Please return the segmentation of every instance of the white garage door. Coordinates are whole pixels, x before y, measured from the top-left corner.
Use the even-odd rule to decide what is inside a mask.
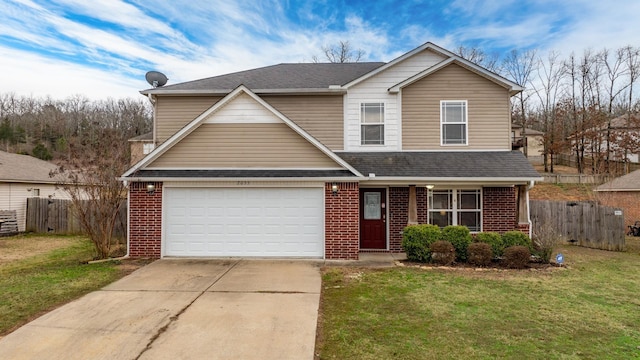
[[[165,216],[164,220],[165,244],[164,254],[168,256],[203,256],[308,257],[322,257],[324,253],[324,205],[322,188],[168,188],[164,189],[165,203]]]

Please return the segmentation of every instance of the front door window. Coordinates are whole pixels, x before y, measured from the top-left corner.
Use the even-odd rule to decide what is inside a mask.
[[[381,218],[381,208],[380,204],[381,198],[381,194],[378,192],[364,192],[364,219],[369,220],[376,220]]]

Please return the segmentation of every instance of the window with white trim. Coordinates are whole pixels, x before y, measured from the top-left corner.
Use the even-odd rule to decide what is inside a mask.
[[[441,108],[440,114],[441,128],[441,145],[467,145],[467,132],[468,128],[467,119],[467,110],[468,108],[466,100],[443,100],[440,102]]]
[[[429,192],[428,204],[429,210],[429,223],[443,227],[450,225],[462,225],[468,227],[471,232],[477,232],[481,231],[482,212],[482,195],[480,189],[465,190],[455,189],[450,189],[446,190],[434,190]]]
[[[144,143],[143,146],[143,153],[144,155],[148,154],[153,151],[155,147],[154,143]]]
[[[361,103],[360,108],[361,138],[361,145],[384,145],[384,119],[385,115],[384,108],[384,103]]]

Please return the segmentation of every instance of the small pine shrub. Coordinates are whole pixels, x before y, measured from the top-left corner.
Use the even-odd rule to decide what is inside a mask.
[[[455,260],[456,256],[455,250],[453,246],[450,242],[441,240],[435,242],[430,246],[432,262],[439,265],[448,265],[452,264]]]
[[[494,257],[502,257],[504,249],[504,245],[500,234],[495,232],[482,232],[477,234],[476,235],[475,239],[477,242],[489,244],[491,248]]]
[[[504,252],[503,261],[504,266],[511,268],[518,269],[522,269],[526,267],[530,260],[531,254],[529,247],[517,245],[515,246],[507,247]]]
[[[493,252],[491,247],[488,243],[480,242],[476,242],[469,245],[468,250],[468,262],[473,265],[480,266],[488,266],[491,262],[493,258]]]
[[[506,232],[502,235],[502,239],[503,245],[505,249],[512,246],[525,246],[531,250],[532,246],[532,242],[530,238],[525,234],[520,231],[515,230]]]
[[[404,228],[403,233],[402,247],[406,254],[409,261],[426,262],[430,261],[431,257],[430,245],[440,239],[441,233],[439,226],[428,224],[421,224],[419,225],[410,225]]]
[[[468,228],[464,226],[459,226],[449,225],[442,229],[442,240],[448,241],[454,246],[456,253],[456,261],[463,262],[467,262],[467,250],[468,246],[472,243],[472,237]]]

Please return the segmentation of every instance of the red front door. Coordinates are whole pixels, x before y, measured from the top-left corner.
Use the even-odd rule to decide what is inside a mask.
[[[360,249],[386,249],[386,189],[366,189],[360,189]]]

